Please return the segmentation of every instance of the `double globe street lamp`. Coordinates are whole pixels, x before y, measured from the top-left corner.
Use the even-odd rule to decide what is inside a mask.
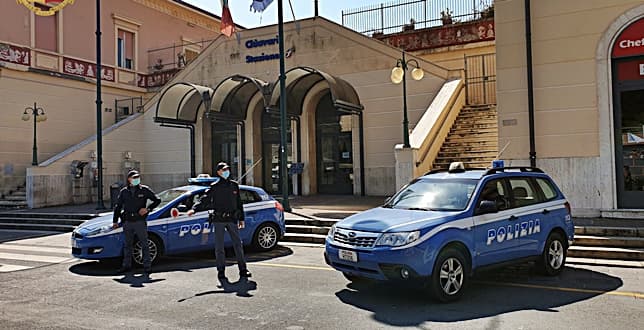
[[[22,121],[29,121],[33,115],[33,123],[34,127],[33,132],[33,145],[32,166],[38,166],[37,155],[37,123],[46,121],[47,117],[43,109],[38,107],[36,103],[34,103],[34,106],[25,108],[22,117]]]
[[[424,76],[424,71],[420,67],[419,63],[415,59],[407,60],[405,58],[405,52],[402,53],[402,58],[397,60],[396,66],[392,70],[390,80],[391,78],[392,83],[397,84],[403,83],[403,112],[404,116],[403,123],[403,128],[404,148],[410,148],[409,131],[409,125],[407,105],[406,75],[406,73],[409,69],[410,64],[416,66],[411,71],[412,78],[417,81],[422,79]]]

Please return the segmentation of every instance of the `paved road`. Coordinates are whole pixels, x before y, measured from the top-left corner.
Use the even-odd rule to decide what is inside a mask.
[[[214,261],[208,252],[200,255],[164,258],[148,280],[139,274],[120,276],[113,273],[115,265],[87,261],[55,262],[29,269],[0,274],[0,328],[19,329],[49,328],[90,329],[126,328],[173,329],[189,328],[246,329],[264,328],[279,329],[372,329],[396,327],[430,329],[628,329],[644,323],[644,273],[642,269],[572,265],[558,278],[548,278],[534,274],[528,264],[507,268],[481,275],[472,285],[462,301],[445,305],[431,301],[421,290],[400,286],[377,284],[350,284],[339,274],[323,264],[320,247],[283,246],[269,253],[250,254],[250,268],[254,275],[249,282],[239,282],[234,266],[228,269],[230,282],[219,283],[215,276]],[[0,249],[23,247],[15,252],[30,258],[55,254],[62,250],[36,252],[33,248],[60,248],[70,240],[68,234],[10,242],[0,245]]]

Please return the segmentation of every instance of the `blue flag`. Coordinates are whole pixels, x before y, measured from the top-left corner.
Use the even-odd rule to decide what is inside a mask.
[[[253,0],[250,9],[256,12],[262,12],[274,1],[272,0]]]

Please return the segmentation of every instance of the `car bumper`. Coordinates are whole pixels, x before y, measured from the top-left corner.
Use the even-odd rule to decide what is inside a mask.
[[[122,250],[123,242],[121,236],[116,234],[96,237],[83,237],[73,233],[71,241],[72,251],[72,255],[77,258],[84,259],[97,260],[109,258],[122,257]]]
[[[341,272],[362,277],[378,280],[416,280],[425,278],[431,275],[434,258],[432,251],[422,247],[417,246],[405,249],[393,250],[389,248],[376,248],[369,250],[355,249],[338,246],[327,240],[324,254],[326,263],[333,268]],[[356,251],[358,260],[357,262],[342,260],[339,256],[340,250]]]

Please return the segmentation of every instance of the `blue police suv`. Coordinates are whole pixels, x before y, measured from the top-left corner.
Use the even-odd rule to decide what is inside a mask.
[[[179,254],[214,249],[214,234],[202,235],[204,231],[212,233],[214,228],[209,225],[207,211],[199,212],[189,217],[185,213],[172,215],[173,208],[185,212],[198,202],[208,189],[208,185],[218,178],[204,177],[189,179],[189,185],[169,189],[158,194],[162,202],[147,218],[149,235],[148,242],[153,263],[163,254]],[[258,250],[269,250],[274,248],[285,232],[283,206],[260,188],[250,186],[240,185],[240,195],[243,203],[245,218],[245,228],[240,231],[242,241]],[[71,240],[73,257],[97,260],[116,258],[122,258],[124,239],[121,228],[112,230],[112,212],[97,218],[87,221],[73,231]],[[133,259],[137,264],[142,265],[142,255],[141,242],[135,242]],[[230,238],[226,235],[225,245],[231,245]]]
[[[464,169],[463,163],[453,163],[449,170],[433,171],[412,181],[380,207],[354,215],[336,223],[331,229],[326,239],[325,258],[327,263],[353,281],[364,279],[409,281],[416,280],[424,284],[439,301],[448,302],[460,298],[471,274],[484,267],[531,260],[547,275],[555,275],[563,271],[568,246],[572,244],[574,232],[569,203],[550,177],[537,168],[523,167],[503,167],[488,169]]]

